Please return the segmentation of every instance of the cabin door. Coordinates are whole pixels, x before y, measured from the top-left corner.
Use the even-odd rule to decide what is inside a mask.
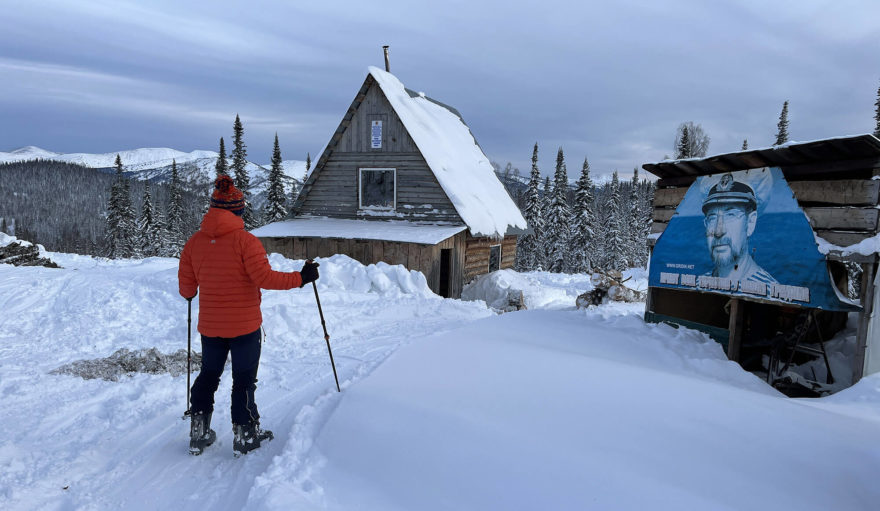
[[[439,294],[443,297],[450,297],[452,272],[452,263],[453,249],[441,249],[440,260],[440,271]]]

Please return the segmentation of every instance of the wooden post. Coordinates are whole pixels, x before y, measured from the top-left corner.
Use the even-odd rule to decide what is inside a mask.
[[[871,263],[861,264],[862,268],[861,299],[862,310],[859,314],[858,325],[858,330],[856,340],[856,350],[853,363],[852,374],[852,380],[853,384],[857,383],[863,375],[866,354],[867,342],[867,333],[869,322],[871,318],[873,310],[875,264]]]
[[[647,313],[653,312],[653,300],[654,288],[649,286],[646,294],[646,298],[645,315],[642,317],[647,317]]]
[[[740,354],[740,347],[742,335],[743,319],[743,305],[740,300],[736,298],[732,298],[730,302],[729,330],[728,349],[727,354],[729,359],[733,361],[739,362]]]

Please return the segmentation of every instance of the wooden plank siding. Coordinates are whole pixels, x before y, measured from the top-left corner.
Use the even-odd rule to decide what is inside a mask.
[[[503,240],[499,240],[485,237],[475,237],[468,235],[466,241],[464,271],[464,282],[467,283],[479,276],[488,273],[489,257],[489,246],[501,245],[501,256],[500,269],[512,269],[515,261],[517,236],[513,235],[505,236]]]
[[[425,276],[429,286],[435,293],[439,293],[440,285],[440,263],[441,249],[453,249],[453,258],[450,270],[451,274],[450,297],[459,298],[464,283],[461,276],[464,266],[466,233],[462,232],[435,245],[375,240],[356,240],[335,238],[287,237],[269,237],[259,238],[268,254],[277,252],[291,259],[305,259],[319,257],[329,257],[336,254],[344,254],[366,265],[382,262],[392,265],[404,265],[407,269],[422,272]],[[515,247],[515,236],[512,242]]]
[[[402,220],[463,223],[460,216],[423,158],[418,154],[375,154],[369,153],[345,154],[345,158],[338,157],[338,153],[333,153],[317,177],[297,214],[353,219],[366,217],[359,209],[358,196],[359,168],[396,168],[397,206],[393,218]]]
[[[366,92],[358,97],[360,101],[335,145],[326,149],[329,154],[309,179],[308,192],[297,209],[297,215],[327,216],[337,218],[370,218],[368,214],[359,210],[359,168],[396,168],[396,209],[389,217],[403,220],[464,223],[396,113],[376,82],[370,76]],[[371,149],[371,124],[372,120],[383,120],[382,148]]]
[[[863,205],[878,205],[878,196],[880,196],[880,180],[840,180],[838,181],[801,181],[789,183],[799,203],[858,206]]]

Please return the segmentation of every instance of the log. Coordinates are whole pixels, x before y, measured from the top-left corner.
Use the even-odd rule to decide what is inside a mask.
[[[862,295],[860,298],[862,309],[859,314],[856,341],[856,350],[853,362],[852,373],[852,380],[855,385],[863,376],[864,367],[867,345],[867,332],[870,320],[874,313],[874,308],[878,305],[873,302],[874,292],[874,287],[875,265],[871,263],[866,264],[862,264],[862,280],[861,285]]]
[[[651,232],[652,233],[662,233],[665,229],[668,224],[669,223],[663,222],[658,222],[656,221],[652,223]]]
[[[727,354],[729,359],[739,363],[740,354],[740,350],[743,326],[743,308],[740,300],[736,298],[730,299],[729,332],[729,340]]]
[[[849,230],[856,231],[869,231],[876,234],[878,223],[878,210],[872,207],[809,207],[803,208],[814,230],[823,229]]]
[[[670,188],[665,188],[657,189],[654,194],[654,200],[653,204],[655,208],[662,207],[677,207],[684,197],[689,187],[684,187]]]
[[[802,203],[823,203],[855,206],[860,205],[877,205],[880,194],[880,180],[825,180],[823,181],[796,181],[789,184],[797,200]]]
[[[863,240],[874,236],[875,234],[871,232],[857,232],[837,230],[815,230],[815,234],[832,244],[842,247],[847,247],[859,243]]]
[[[672,217],[675,213],[677,209],[669,208],[655,208],[653,211],[653,220],[656,222],[661,222],[665,223],[669,222]]]

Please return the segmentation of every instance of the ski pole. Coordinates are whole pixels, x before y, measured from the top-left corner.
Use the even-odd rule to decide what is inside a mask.
[[[186,410],[184,415],[184,419],[191,414],[190,403],[190,388],[191,366],[191,324],[192,298],[187,298],[188,308],[188,330],[187,328],[188,336],[187,361],[187,397]]]
[[[317,304],[324,333],[324,337],[326,342],[333,370],[338,392],[341,392],[338,380],[338,377],[329,340],[330,337],[327,331],[318,293],[315,281],[312,282]],[[312,260],[308,260],[307,262],[312,262]]]

